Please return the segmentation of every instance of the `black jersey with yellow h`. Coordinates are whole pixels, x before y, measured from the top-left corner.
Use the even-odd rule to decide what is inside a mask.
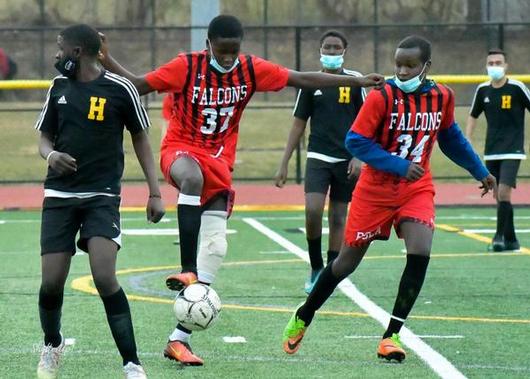
[[[77,171],[71,174],[62,176],[49,167],[44,185],[45,189],[74,193],[92,192],[120,194],[120,182],[124,167],[123,135],[124,125],[133,135],[149,127],[149,119],[141,103],[137,90],[130,81],[120,76],[105,71],[96,79],[89,82],[81,82],[61,76],[55,78],[48,92],[45,104],[35,126],[40,131],[48,134],[52,139],[55,150],[67,153],[76,159]]]

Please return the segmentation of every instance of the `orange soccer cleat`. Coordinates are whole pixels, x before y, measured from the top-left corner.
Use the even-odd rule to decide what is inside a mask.
[[[377,350],[377,355],[379,358],[383,358],[389,361],[393,359],[401,363],[405,359],[406,355],[405,351],[402,349],[400,339],[398,334],[394,333],[391,337],[381,340]]]
[[[169,341],[164,351],[164,357],[179,362],[184,365],[193,366],[202,366],[204,363],[204,361],[193,353],[189,344],[185,342],[176,340],[178,341]]]
[[[169,275],[166,279],[166,286],[171,290],[176,291],[180,291],[185,288],[194,283],[197,283],[198,279],[196,274],[192,272],[182,272],[175,274]]]

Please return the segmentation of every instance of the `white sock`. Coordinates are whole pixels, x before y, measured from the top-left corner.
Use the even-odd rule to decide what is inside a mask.
[[[174,341],[189,342],[191,334],[192,333],[187,333],[177,328],[175,328],[173,332],[170,334],[169,339],[170,341]]]

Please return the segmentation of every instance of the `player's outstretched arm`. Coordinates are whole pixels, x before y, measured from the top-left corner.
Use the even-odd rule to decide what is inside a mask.
[[[276,187],[282,188],[287,180],[288,172],[288,164],[293,152],[298,145],[304,133],[307,121],[294,116],[293,124],[289,134],[288,139],[280,165],[274,179]]]
[[[370,74],[358,77],[347,75],[338,75],[319,72],[301,72],[293,70],[289,70],[287,85],[299,88],[319,88],[345,86],[364,87],[372,87],[381,88],[385,85],[385,80],[383,76],[379,74]]]
[[[148,221],[156,223],[164,216],[165,212],[164,206],[161,197],[161,193],[156,172],[154,160],[148,136],[145,131],[141,131],[132,135],[132,142],[136,155],[144,173],[149,189],[149,196],[146,211]]]
[[[101,42],[101,46],[100,50],[99,59],[104,68],[107,70],[124,77],[130,80],[137,89],[140,95],[143,95],[155,91],[151,87],[147,81],[144,76],[137,76],[129,71],[125,68],[118,62],[112,57],[109,51],[109,46],[108,41],[106,37],[103,33],[99,33]]]

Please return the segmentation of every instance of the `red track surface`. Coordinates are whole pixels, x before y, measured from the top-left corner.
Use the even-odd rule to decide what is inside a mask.
[[[273,206],[304,205],[303,185],[288,185],[281,189],[276,188],[271,184],[249,184],[235,183],[236,195],[236,206]],[[489,195],[481,199],[478,184],[467,184],[441,183],[436,185],[436,193],[435,201],[437,205],[493,205],[496,201]],[[42,185],[7,185],[0,187],[0,209],[37,209],[41,207],[43,196]],[[147,187],[142,184],[125,184],[122,189],[122,207],[144,207],[147,196]],[[520,183],[518,187],[513,193],[512,203],[522,205],[530,205],[530,183]],[[166,206],[174,206],[177,194],[176,190],[168,185],[162,185],[162,194]]]

